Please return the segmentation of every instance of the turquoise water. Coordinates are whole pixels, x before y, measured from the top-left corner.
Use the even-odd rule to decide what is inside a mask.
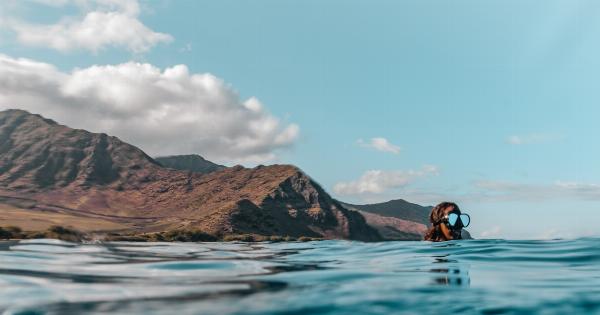
[[[86,313],[137,314],[438,314],[446,313],[503,314],[600,314],[600,238],[586,238],[575,240],[532,241],[479,240],[441,243],[411,242],[366,243],[342,241],[331,241],[300,243],[112,243],[80,245],[50,240],[0,242],[0,314],[63,314]]]

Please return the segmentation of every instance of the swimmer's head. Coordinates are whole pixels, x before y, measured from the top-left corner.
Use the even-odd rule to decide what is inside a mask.
[[[468,226],[470,222],[470,217],[466,214],[462,214],[457,204],[450,202],[442,202],[433,208],[430,214],[430,218],[431,227],[426,234],[424,238],[425,240],[436,241],[444,241],[457,239],[461,239],[462,228]]]

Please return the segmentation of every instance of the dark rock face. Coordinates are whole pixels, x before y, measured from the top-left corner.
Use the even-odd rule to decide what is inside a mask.
[[[154,159],[160,164],[165,167],[174,169],[179,170],[195,172],[200,173],[208,173],[220,170],[225,168],[225,166],[213,163],[205,159],[199,155],[176,155],[172,156],[158,157]]]
[[[333,199],[316,183],[297,168],[294,173],[279,185],[277,189],[261,202],[261,207],[272,213],[282,221],[290,221],[287,230],[305,229],[297,234],[312,236],[320,235],[331,239],[336,235],[344,235],[344,238],[368,241],[376,241],[381,239],[377,232],[366,224],[365,220],[359,213],[346,209]]]
[[[333,199],[317,184],[299,169],[289,165],[260,166],[250,169],[239,166],[227,168],[205,161],[214,171],[206,172],[182,171],[164,167],[139,149],[108,135],[72,129],[42,117],[19,110],[0,111],[0,196],[26,198],[46,209],[84,218],[88,217],[116,222],[138,232],[164,231],[185,228],[197,229],[217,235],[241,233],[300,237],[305,236],[373,241],[382,239],[377,231],[369,226],[358,212],[349,210]]]

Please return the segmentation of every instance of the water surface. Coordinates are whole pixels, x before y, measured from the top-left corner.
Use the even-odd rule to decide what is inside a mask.
[[[445,313],[504,314],[600,314],[600,238],[586,238],[576,240],[530,241],[480,240],[440,243],[414,242],[367,243],[343,241],[330,241],[299,243],[134,243],[120,242],[82,245],[52,240],[35,240],[16,242],[0,242],[0,314],[60,314],[83,313],[142,314],[437,314]]]

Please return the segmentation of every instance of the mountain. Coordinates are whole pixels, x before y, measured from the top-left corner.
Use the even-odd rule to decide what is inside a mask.
[[[429,226],[429,215],[432,208],[431,206],[423,206],[406,201],[402,199],[398,199],[396,200],[391,200],[386,202],[380,203],[361,205],[357,205],[346,203],[341,203],[347,208],[376,214],[387,217],[392,217],[404,220],[420,223]]]
[[[139,149],[121,141],[117,138],[106,135],[68,128],[48,119],[20,110],[7,110],[0,113],[0,184],[7,189],[33,192],[40,190],[58,189],[64,187],[92,187],[98,185],[135,185],[162,170],[160,165]]]
[[[205,159],[199,155],[193,154],[191,155],[176,155],[172,156],[156,157],[155,161],[165,167],[174,169],[179,170],[190,171],[200,173],[208,173],[220,170],[225,168],[225,166],[213,163]]]
[[[361,205],[356,205],[340,202],[347,209],[358,211],[363,215],[369,225],[378,230],[379,234],[386,240],[421,240],[430,225],[429,219],[429,215],[433,207],[429,206],[423,206],[406,201],[402,199],[398,199],[380,203]],[[466,229],[462,229],[462,239],[472,239],[470,234]]]
[[[394,217],[388,217],[377,214],[364,211],[359,211],[366,220],[367,224],[376,229],[385,240],[422,240],[427,230],[427,226],[421,223],[401,219]]]
[[[21,110],[0,111],[0,209],[0,213],[12,213],[1,223],[21,225],[25,228],[38,228],[45,224],[76,224],[75,228],[97,232],[154,232],[181,229],[198,229],[217,236],[244,233],[300,237],[337,238],[370,241],[382,240],[379,233],[367,224],[362,215],[346,208],[332,198],[314,181],[297,167],[289,165],[260,166],[255,168],[234,167],[215,170],[209,173],[183,171],[165,167],[138,148],[109,135],[68,128],[53,121]]]

